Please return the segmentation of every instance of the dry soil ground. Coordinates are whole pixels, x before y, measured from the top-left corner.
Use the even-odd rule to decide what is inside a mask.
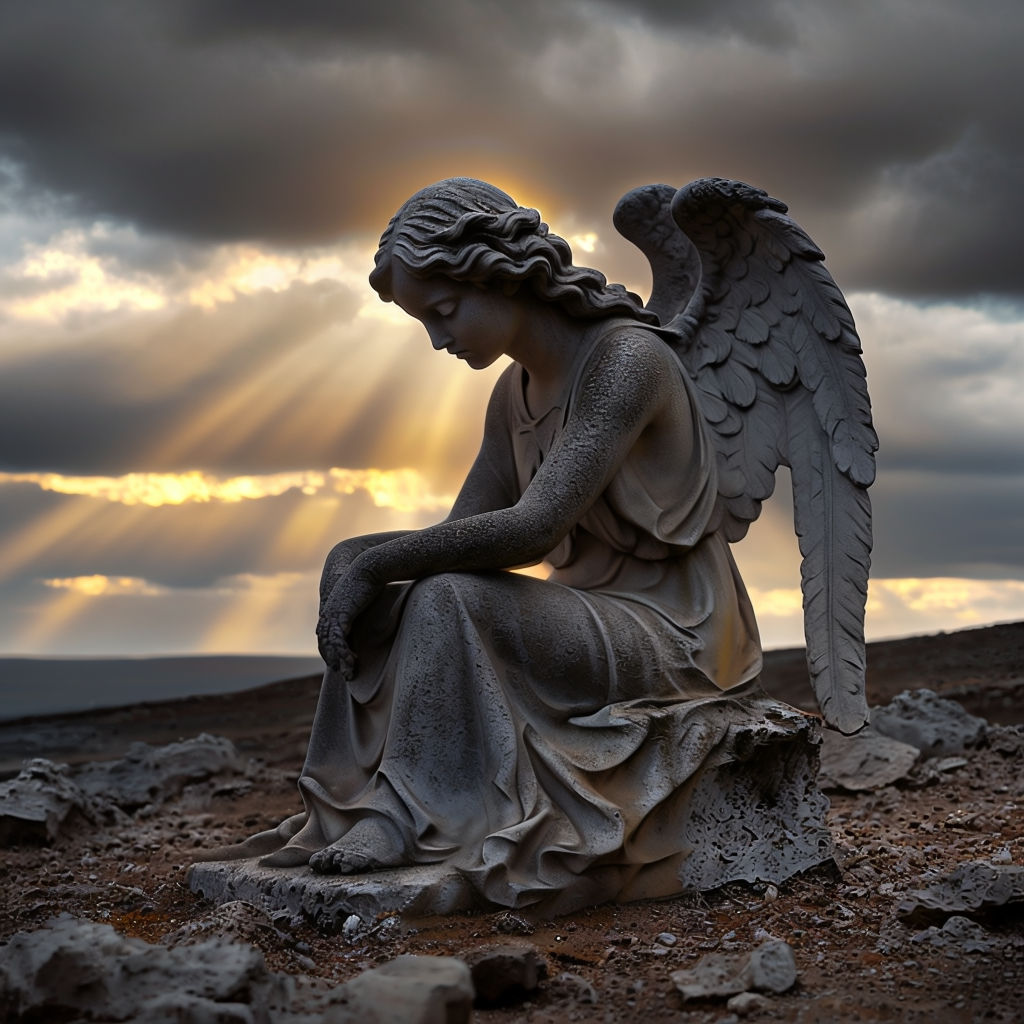
[[[1019,912],[985,920],[981,943],[933,943],[934,933],[900,923],[895,911],[902,896],[968,860],[1024,865],[1024,758],[987,745],[966,754],[966,764],[943,773],[920,773],[908,782],[866,794],[833,793],[829,820],[837,846],[837,866],[772,887],[736,885],[701,897],[602,907],[533,927],[510,913],[490,913],[402,923],[391,920],[352,939],[321,935],[298,923],[251,933],[274,970],[339,981],[404,952],[461,955],[511,936],[532,943],[548,961],[548,978],[527,1003],[476,1011],[477,1021],[723,1021],[731,1017],[722,1003],[683,1004],[669,975],[711,951],[750,950],[767,934],[787,940],[795,952],[801,980],[754,1019],[803,1021],[1019,1021],[1024,1019],[1024,916]],[[296,810],[295,783],[315,702],[317,680],[302,679],[244,693],[0,725],[0,766],[8,775],[26,755],[73,762],[117,756],[136,739],[159,744],[205,732],[228,736],[252,762],[249,773],[188,787],[177,799],[110,826],[75,829],[52,845],[0,850],[0,882],[5,910],[0,919],[0,943],[15,932],[40,927],[60,911],[110,924],[123,933],[157,942],[212,911],[183,884],[192,851],[245,837]],[[973,713],[1005,725],[1024,723],[1024,623],[870,646],[869,697],[877,705],[906,688],[927,687],[960,701]],[[802,699],[803,672],[798,655],[781,651],[769,660],[768,688],[796,702]],[[665,932],[676,937],[674,945],[654,941]]]

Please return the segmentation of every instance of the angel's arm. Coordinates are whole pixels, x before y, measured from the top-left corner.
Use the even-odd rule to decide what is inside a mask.
[[[508,439],[501,427],[504,411],[507,406],[510,373],[506,371],[496,384],[489,403],[482,446],[445,522],[464,518],[512,504],[515,498],[509,488],[512,455]],[[374,533],[347,538],[334,546],[326,558],[320,584],[320,613],[338,581],[357,557],[367,550],[418,532],[413,530],[401,530]]]
[[[628,329],[609,336],[588,369],[565,428],[520,499],[513,505],[445,522],[371,548],[357,558],[337,587],[321,624],[321,650],[329,664],[337,664],[346,655],[344,636],[352,621],[386,583],[448,571],[477,571],[531,564],[550,552],[600,495],[644,430],[659,417],[676,390],[670,385],[677,371],[672,353],[658,338],[641,330]]]

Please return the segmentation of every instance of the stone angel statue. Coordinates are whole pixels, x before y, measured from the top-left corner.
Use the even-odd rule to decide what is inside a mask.
[[[728,546],[756,518],[780,464],[791,466],[801,547],[810,669],[825,720],[847,733],[865,722],[862,624],[870,541],[868,496],[875,444],[854,323],[813,242],[785,215],[786,207],[755,188],[717,179],[634,190],[616,208],[616,225],[649,256],[655,285],[648,305],[593,270],[576,267],[568,244],[501,190],[472,179],[450,179],[425,188],[402,205],[383,234],[370,281],[378,294],[424,324],[432,346],[478,369],[510,356],[490,399],[479,454],[446,520],[425,529],[352,538],[332,549],[323,572],[318,637],[327,668],[299,787],[305,808],[273,829],[210,856],[258,858],[262,866],[348,876],[414,865],[439,865],[462,880],[482,903],[557,913],[605,900],[663,896],[743,878],[777,881],[824,859],[830,851],[811,764],[817,721],[766,696],[757,684],[763,660],[754,615]],[[544,560],[554,568],[546,581],[505,571]]]

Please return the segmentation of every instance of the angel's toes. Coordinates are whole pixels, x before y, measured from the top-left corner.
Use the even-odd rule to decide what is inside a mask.
[[[333,844],[313,855],[309,863],[313,871],[318,873],[348,875],[366,873],[402,865],[410,862],[396,829],[392,826],[374,818],[370,818],[359,822],[347,833]]]
[[[347,849],[341,849],[334,845],[314,854],[310,859],[309,863],[311,868],[315,873],[327,875],[349,875],[362,873],[372,870],[372,865],[369,858],[365,852],[359,852]]]

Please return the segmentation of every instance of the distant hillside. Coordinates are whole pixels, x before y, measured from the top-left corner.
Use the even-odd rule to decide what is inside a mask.
[[[322,661],[315,657],[261,656],[179,656],[152,658],[0,658],[0,720],[32,716],[56,714],[194,696],[234,692],[289,678],[322,672]]]

